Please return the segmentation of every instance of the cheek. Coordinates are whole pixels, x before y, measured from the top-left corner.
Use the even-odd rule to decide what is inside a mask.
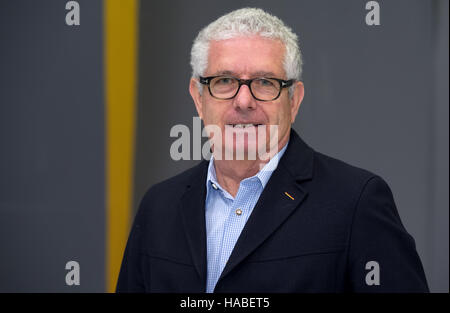
[[[266,111],[267,115],[270,116],[270,123],[279,125],[279,127],[284,128],[286,124],[290,124],[291,116],[290,106],[287,104],[283,103],[279,103],[278,105],[273,106],[270,111]]]
[[[207,124],[211,124],[220,125],[222,121],[224,115],[223,108],[222,110],[220,106],[214,104],[208,103],[204,106],[203,110],[204,118],[204,122]]]
[[[291,117],[292,115],[290,102],[287,98],[285,104],[284,102],[283,111],[283,119],[284,123],[289,124],[287,125],[291,124]]]
[[[280,107],[277,113],[278,135],[283,138],[288,131],[291,124],[291,115],[290,106],[285,104],[284,105]]]

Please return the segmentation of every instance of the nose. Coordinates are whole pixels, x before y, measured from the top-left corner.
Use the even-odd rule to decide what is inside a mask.
[[[246,85],[242,85],[240,88],[238,93],[235,97],[233,101],[233,106],[234,104],[235,109],[248,110],[252,110],[256,108],[256,99],[254,99],[249,88],[250,87]]]

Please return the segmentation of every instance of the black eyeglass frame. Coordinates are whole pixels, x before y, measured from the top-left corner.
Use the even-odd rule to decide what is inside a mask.
[[[279,98],[283,89],[290,87],[294,83],[295,79],[285,80],[276,78],[268,77],[259,77],[251,79],[241,79],[231,76],[227,76],[220,75],[216,76],[212,76],[206,77],[199,76],[199,82],[204,85],[207,85],[210,95],[215,98],[221,100],[229,100],[234,98],[238,94],[240,89],[242,85],[247,85],[254,99],[261,101],[273,101]],[[270,100],[263,100],[256,97],[253,93],[251,86],[250,86],[253,81],[258,79],[269,79],[277,81],[279,83],[280,87],[278,94],[276,97]],[[210,86],[211,80],[218,77],[232,78],[237,80],[239,84],[235,94],[228,98],[219,98],[213,95]]]

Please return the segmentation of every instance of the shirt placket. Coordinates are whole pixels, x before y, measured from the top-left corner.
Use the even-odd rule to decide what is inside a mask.
[[[222,250],[220,254],[220,272],[222,272],[228,260],[244,226],[248,217],[251,201],[248,200],[256,190],[254,190],[252,182],[246,182],[241,184],[235,199],[231,203],[228,216],[224,226],[224,232],[222,244]]]

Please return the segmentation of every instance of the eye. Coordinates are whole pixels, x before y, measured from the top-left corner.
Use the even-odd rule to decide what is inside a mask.
[[[257,82],[258,85],[262,87],[273,87],[274,85],[273,81],[272,81],[268,79],[258,79]]]
[[[216,84],[223,85],[228,85],[233,84],[234,80],[233,78],[227,77],[219,77],[221,78],[217,78]]]

